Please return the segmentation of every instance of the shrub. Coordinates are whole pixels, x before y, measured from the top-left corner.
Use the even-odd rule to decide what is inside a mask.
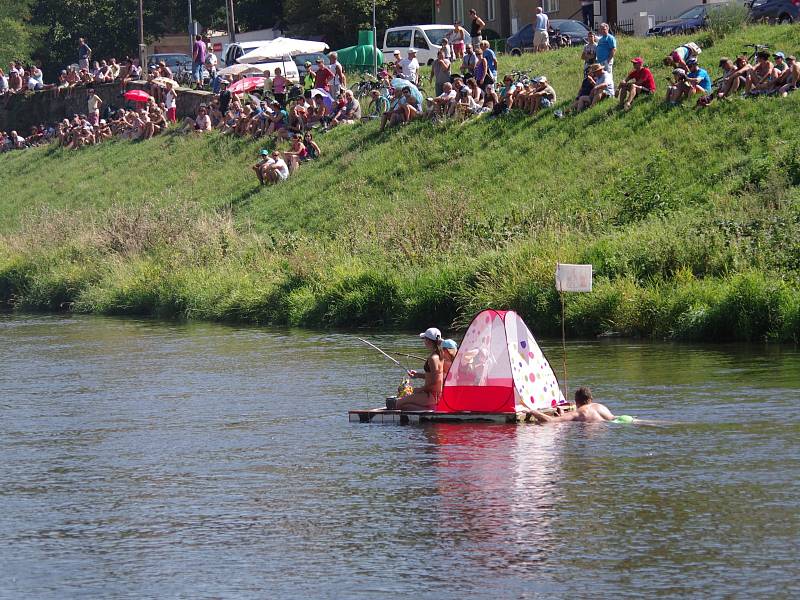
[[[734,4],[729,4],[709,11],[708,16],[708,30],[714,39],[718,40],[723,38],[728,34],[741,29],[746,25],[749,16],[749,12],[748,8],[742,5]]]

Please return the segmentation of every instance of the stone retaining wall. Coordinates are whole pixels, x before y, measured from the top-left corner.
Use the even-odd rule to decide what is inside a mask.
[[[53,123],[76,114],[85,114],[87,110],[88,87],[76,88],[56,89],[22,93],[0,98],[0,129],[5,131],[16,130],[22,135],[28,135],[33,126],[43,123]],[[209,92],[178,89],[177,110],[177,117],[194,116],[200,103],[209,103],[214,96]],[[98,84],[94,86],[96,93],[103,101],[105,106],[123,107],[127,105],[134,106],[122,97],[123,90],[120,82]],[[145,81],[134,81],[128,83],[127,89],[141,89],[150,92],[150,84]]]

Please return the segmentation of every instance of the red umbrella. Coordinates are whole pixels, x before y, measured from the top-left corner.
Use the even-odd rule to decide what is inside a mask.
[[[228,89],[231,93],[249,92],[261,87],[264,85],[265,78],[256,76],[252,77],[248,77],[238,80],[229,86]]]
[[[147,102],[151,98],[150,94],[142,90],[130,90],[124,93],[124,98],[131,101],[140,102]]]

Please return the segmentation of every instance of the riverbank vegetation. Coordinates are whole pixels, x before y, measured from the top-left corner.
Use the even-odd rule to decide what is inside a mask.
[[[637,101],[630,113],[618,113],[609,102],[572,118],[555,119],[550,111],[534,118],[518,115],[460,123],[416,123],[379,135],[377,123],[336,129],[317,138],[325,155],[277,187],[260,189],[250,169],[260,143],[216,135],[182,137],[173,133],[143,143],[113,142],[75,152],[43,147],[0,157],[5,186],[0,208],[0,301],[7,307],[317,326],[412,327],[466,323],[474,312],[487,306],[518,309],[537,333],[559,332],[560,305],[553,285],[555,262],[591,262],[595,270],[595,291],[567,298],[567,323],[571,335],[619,334],[682,339],[723,340],[800,340],[800,96],[730,100],[701,109],[664,106],[661,100],[666,70],[657,68],[658,98]],[[535,66],[553,81],[561,104],[569,101],[579,85],[581,66],[575,49],[501,61],[510,68]],[[735,55],[746,43],[765,42],[789,53],[798,39],[796,27],[753,27],[718,40],[702,54],[702,63],[714,66],[721,55]],[[642,54],[654,65],[680,40],[623,40],[615,80],[620,78],[630,57]]]

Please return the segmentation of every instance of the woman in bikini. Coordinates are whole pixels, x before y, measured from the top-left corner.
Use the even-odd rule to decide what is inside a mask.
[[[430,353],[425,362],[423,374],[412,370],[407,372],[410,378],[424,378],[425,384],[420,388],[416,389],[414,393],[402,398],[398,399],[396,408],[400,410],[434,410],[440,398],[443,386],[444,376],[444,351],[442,347],[443,340],[440,331],[435,328],[430,328],[419,335]]]

